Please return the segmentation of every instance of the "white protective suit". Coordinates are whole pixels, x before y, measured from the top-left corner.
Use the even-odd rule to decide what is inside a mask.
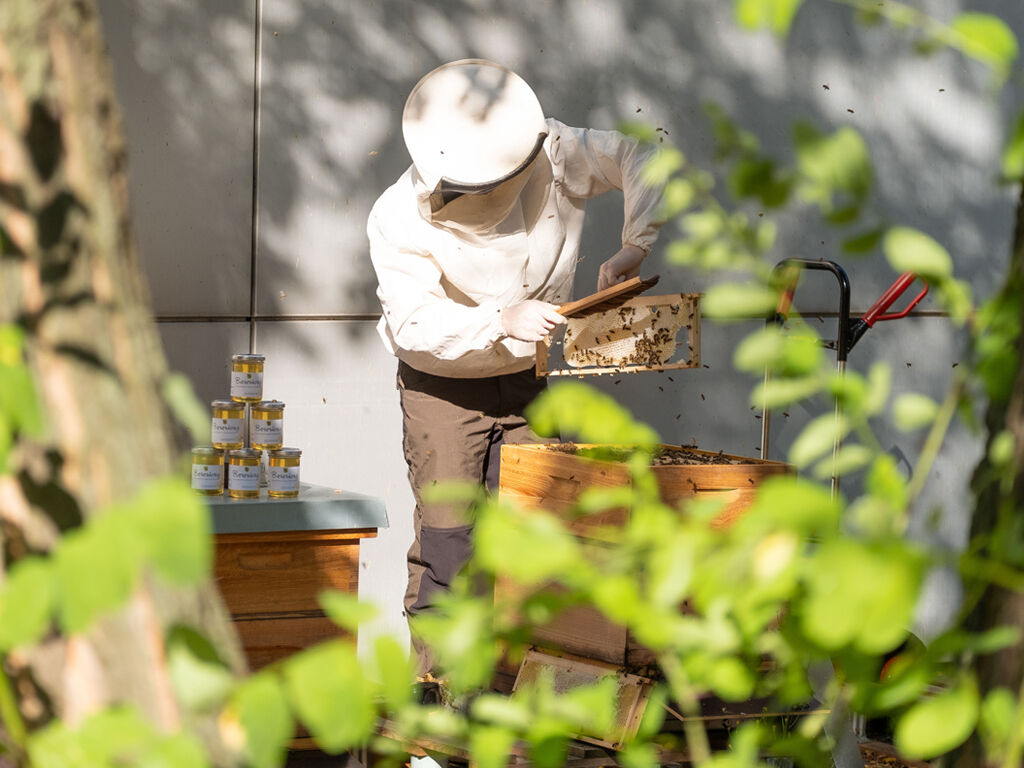
[[[421,181],[413,165],[376,201],[366,225],[383,313],[378,330],[387,348],[412,367],[429,374],[459,378],[481,378],[523,371],[534,365],[536,345],[507,337],[502,330],[501,309],[531,298],[560,305],[571,299],[587,199],[617,188],[624,192],[623,245],[635,245],[649,252],[663,221],[657,216],[661,189],[648,186],[640,179],[648,155],[636,142],[616,132],[574,128],[548,118],[549,133],[535,162],[524,174],[525,184],[517,198],[486,201],[466,195],[432,211],[431,191]],[[495,226],[473,213],[498,208],[504,218]],[[604,259],[619,249],[610,247]],[[500,187],[490,195],[504,194]]]

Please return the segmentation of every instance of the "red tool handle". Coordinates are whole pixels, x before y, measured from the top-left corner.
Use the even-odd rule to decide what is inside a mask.
[[[926,282],[923,289],[902,311],[889,314],[884,314],[919,276],[911,272],[907,272],[902,274],[862,317],[861,319],[867,326],[872,327],[875,322],[899,319],[907,316],[910,312],[924,297],[928,292],[929,286]]]

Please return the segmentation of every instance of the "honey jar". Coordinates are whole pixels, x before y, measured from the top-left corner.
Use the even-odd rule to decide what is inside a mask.
[[[272,400],[259,402],[251,405],[251,414],[250,443],[253,448],[264,450],[275,450],[283,447],[283,413],[285,406],[283,402]]]
[[[224,454],[219,450],[208,445],[192,448],[191,488],[200,495],[212,496],[222,494],[224,486]]]
[[[237,354],[232,356],[232,368],[230,394],[232,400],[242,402],[259,402],[262,398],[265,356],[257,354]]]
[[[214,447],[223,450],[237,449],[244,447],[245,420],[245,404],[231,400],[214,400],[211,404],[212,419],[211,430],[211,441]]]
[[[253,449],[239,449],[230,451],[228,455],[228,488],[229,496],[233,498],[259,498],[261,452]]]
[[[301,450],[294,448],[281,448],[269,452],[269,463],[268,472],[269,476],[268,495],[273,498],[293,498],[299,496],[300,464]]]

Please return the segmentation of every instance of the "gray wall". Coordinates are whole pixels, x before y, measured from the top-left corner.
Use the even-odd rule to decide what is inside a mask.
[[[210,4],[160,0],[100,0],[130,145],[136,233],[171,365],[187,374],[204,401],[225,394],[229,355],[253,348],[267,355],[266,394],[286,401],[287,443],[302,447],[305,480],[384,497],[392,527],[363,547],[362,593],[383,605],[382,628],[404,632],[400,601],[404,580],[404,552],[411,538],[411,496],[406,486],[393,359],[386,355],[373,330],[378,308],[363,224],[375,197],[409,165],[398,122],[406,93],[422,74],[446,60],[477,55],[506,63],[532,83],[547,113],[568,123],[609,129],[624,119],[642,118],[658,125],[697,163],[711,165],[712,137],[699,105],[714,99],[760,136],[767,149],[788,157],[791,122],[800,115],[829,130],[851,124],[866,136],[874,156],[877,185],[873,215],[920,228],[948,246],[960,275],[983,297],[999,284],[1009,248],[1013,195],[993,182],[1000,146],[1022,98],[993,98],[983,69],[949,52],[921,59],[901,32],[857,26],[847,9],[829,3],[807,2],[786,42],[738,31],[724,0],[531,0],[520,2],[416,0],[240,0]],[[704,368],[673,375],[648,374],[596,381],[660,431],[665,441],[757,456],[761,424],[747,404],[751,381],[731,371],[732,351],[754,324],[704,325]],[[875,328],[851,354],[850,368],[863,371],[876,359],[892,364],[896,391],[922,391],[940,398],[963,354],[963,337],[927,301],[916,318]],[[959,547],[967,531],[967,478],[980,453],[980,439],[959,427],[940,455],[916,512],[915,534]],[[840,255],[841,233],[820,227],[810,211],[792,211],[782,221],[773,261],[789,256],[839,259],[852,277],[854,310],[863,311],[895,276],[879,254],[856,259]],[[614,195],[592,202],[576,295],[591,293],[600,261],[618,249],[622,201]],[[966,9],[1000,13],[1024,41],[1024,10],[1018,0],[933,0],[922,6],[941,19]],[[668,230],[649,261],[666,291],[704,289],[712,278],[664,263]],[[879,440],[910,468],[917,462],[921,436],[900,433],[884,418],[877,423]],[[773,457],[782,457],[800,425],[826,405],[810,405],[773,420]],[[808,277],[797,296],[803,312],[834,310],[837,296],[830,281]],[[933,628],[956,599],[956,582],[938,579],[923,621]]]

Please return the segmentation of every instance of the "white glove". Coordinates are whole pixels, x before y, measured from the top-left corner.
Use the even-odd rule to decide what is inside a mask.
[[[502,328],[506,335],[512,338],[527,342],[534,342],[542,340],[557,325],[566,323],[565,317],[558,313],[555,305],[537,300],[527,300],[504,308],[501,313],[501,322]]]
[[[647,254],[642,248],[632,245],[624,245],[622,249],[601,265],[599,272],[597,290],[600,291],[620,283],[639,274],[641,265]]]

